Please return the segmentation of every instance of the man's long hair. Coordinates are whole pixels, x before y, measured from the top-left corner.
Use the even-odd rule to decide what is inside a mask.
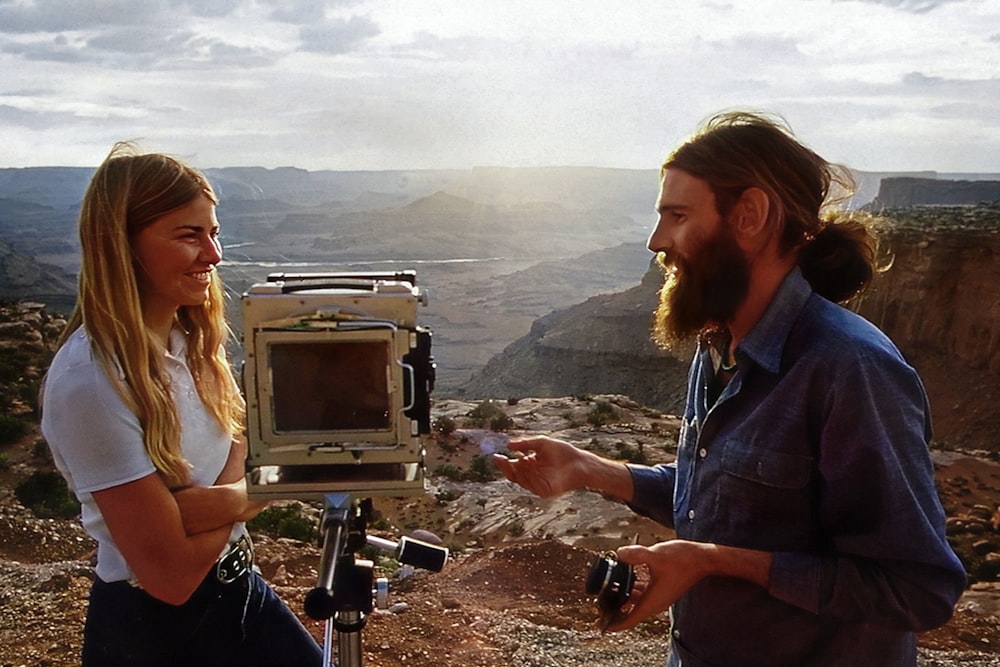
[[[216,195],[204,175],[173,158],[162,154],[140,154],[131,143],[119,142],[93,176],[82,203],[79,220],[82,257],[76,305],[60,343],[81,326],[86,330],[97,358],[142,427],[145,449],[170,488],[189,483],[189,466],[180,448],[180,426],[164,361],[165,348],[144,323],[131,242],[140,231],[160,217],[204,195],[217,204]],[[201,399],[223,429],[235,435],[241,432],[245,407],[234,380],[224,346],[230,334],[224,315],[224,293],[217,272],[212,272],[208,299],[200,306],[182,306],[177,313],[177,325],[186,332],[187,350],[186,359]]]
[[[865,290],[878,270],[877,259],[878,243],[875,234],[876,218],[864,212],[842,210],[837,207],[854,191],[854,181],[848,169],[828,162],[798,141],[783,121],[760,113],[738,111],[721,113],[709,119],[693,137],[674,151],[660,169],[678,168],[708,183],[715,196],[718,211],[725,218],[746,188],[755,187],[765,192],[770,202],[769,213],[772,233],[780,234],[779,251],[783,254],[797,252],[800,270],[816,292],[834,302],[843,303]]]

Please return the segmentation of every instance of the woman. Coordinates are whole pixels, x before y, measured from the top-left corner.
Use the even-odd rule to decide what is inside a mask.
[[[83,665],[319,665],[323,658],[318,644],[252,567],[252,546],[243,523],[264,507],[247,499],[244,475],[245,444],[241,437],[244,406],[224,351],[227,334],[222,287],[216,269],[221,259],[215,194],[203,175],[167,155],[138,154],[130,144],[118,144],[94,175],[83,200],[79,221],[82,256],[77,304],[47,376],[42,402],[42,428],[58,467],[81,502],[83,526],[98,543],[96,572],[84,634]]]

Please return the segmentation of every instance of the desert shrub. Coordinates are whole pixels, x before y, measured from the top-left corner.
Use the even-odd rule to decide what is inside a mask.
[[[40,385],[38,380],[32,379],[18,386],[16,392],[19,400],[30,409],[32,415],[39,415],[39,391]]]
[[[30,423],[26,420],[17,416],[6,414],[0,414],[0,446],[11,444],[23,438],[30,431]]]
[[[37,459],[39,459],[44,462],[51,463],[53,462],[53,457],[47,442],[44,438],[37,438],[32,447],[32,456]]]
[[[480,403],[467,414],[468,419],[467,422],[469,426],[476,428],[488,428],[494,431],[505,431],[510,429],[513,425],[513,421],[496,402],[486,400]]]
[[[468,481],[473,482],[489,482],[498,478],[499,474],[492,462],[492,456],[477,454],[471,458],[469,468],[464,470],[452,464],[443,464],[434,469],[434,474],[454,482]]]
[[[25,370],[32,361],[31,355],[25,350],[18,348],[8,348],[0,358],[0,382],[9,383],[17,382],[23,377]]]
[[[587,418],[588,423],[596,426],[600,426],[619,421],[621,418],[621,411],[617,406],[605,401],[598,401],[588,413]]]
[[[492,457],[476,454],[470,461],[470,467],[465,476],[468,481],[481,482],[488,482],[497,479],[499,474],[492,462]]]
[[[456,422],[452,417],[445,415],[440,415],[435,417],[432,423],[433,430],[438,433],[445,436],[451,435],[456,430],[457,426]]]
[[[6,414],[12,411],[23,411],[23,406],[28,406],[33,413],[37,411],[38,380],[32,377],[31,369],[40,365],[41,355],[15,348],[5,348],[0,357],[0,412]]]
[[[40,518],[74,518],[80,513],[80,504],[69,490],[63,477],[56,471],[36,471],[16,486],[15,495],[19,502]]]
[[[634,464],[647,464],[648,459],[645,453],[643,444],[639,443],[634,447],[625,443],[621,442],[616,444],[618,458]]]
[[[273,537],[285,537],[303,542],[311,542],[317,537],[317,528],[316,521],[306,512],[305,508],[297,504],[289,504],[277,506],[271,506],[265,509],[246,524],[251,531],[267,533]]]
[[[451,481],[461,481],[465,475],[460,468],[452,464],[443,464],[434,469],[434,474],[443,477]]]
[[[490,421],[489,426],[491,430],[498,432],[504,432],[514,427],[514,421],[509,415],[502,413]]]

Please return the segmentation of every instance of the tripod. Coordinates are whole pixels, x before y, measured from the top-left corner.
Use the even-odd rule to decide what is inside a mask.
[[[398,543],[366,534],[372,511],[371,499],[352,499],[350,494],[339,493],[325,495],[325,508],[321,525],[322,551],[317,586],[307,594],[304,603],[305,611],[313,620],[326,620],[323,651],[325,667],[361,667],[363,654],[360,634],[376,601],[380,609],[387,606],[388,582],[384,579],[375,580],[372,561],[358,558],[356,552],[368,545],[393,554],[402,563],[434,571],[442,570],[448,558],[448,549],[405,537]],[[331,662],[334,638],[337,644],[337,662]]]

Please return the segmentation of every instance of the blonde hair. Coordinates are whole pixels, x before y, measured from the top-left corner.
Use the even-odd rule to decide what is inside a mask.
[[[140,420],[146,452],[170,488],[189,484],[189,465],[181,451],[179,418],[170,391],[170,380],[164,364],[164,346],[144,324],[131,242],[137,233],[160,217],[204,195],[217,204],[216,195],[204,175],[170,156],[159,154],[140,154],[132,143],[119,142],[95,172],[85,194],[79,216],[79,231],[82,253],[76,305],[61,342],[82,325],[102,365],[130,409]],[[222,428],[235,436],[242,431],[245,405],[234,380],[225,347],[230,334],[224,315],[224,293],[217,272],[212,272],[208,299],[200,306],[182,306],[177,313],[178,324],[187,334],[186,360],[202,401]]]

